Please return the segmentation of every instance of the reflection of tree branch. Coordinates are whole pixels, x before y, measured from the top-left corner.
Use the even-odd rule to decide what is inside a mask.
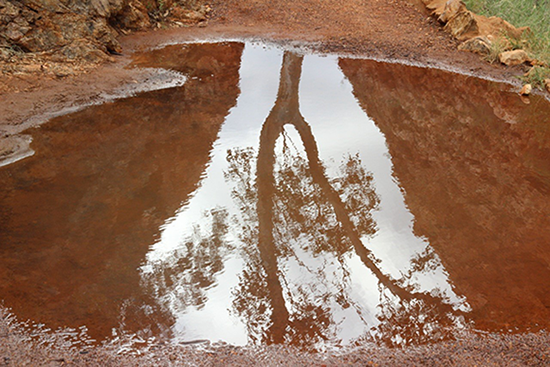
[[[450,305],[442,302],[440,298],[424,293],[414,293],[401,286],[395,281],[381,271],[372,258],[372,253],[362,243],[360,234],[351,219],[347,209],[338,192],[333,188],[326,175],[325,170],[319,158],[318,148],[310,126],[300,114],[298,92],[303,57],[287,51],[284,55],[277,98],[274,106],[262,127],[257,165],[257,183],[258,195],[257,210],[259,222],[259,250],[262,263],[267,276],[268,289],[272,305],[272,324],[270,328],[270,340],[277,343],[283,341],[290,314],[286,308],[278,272],[277,259],[277,250],[274,243],[274,219],[273,215],[274,203],[273,198],[276,192],[274,173],[275,156],[274,151],[276,142],[280,135],[284,133],[283,126],[289,124],[295,127],[304,145],[313,181],[318,185],[331,205],[342,228],[350,240],[355,251],[363,263],[389,291],[402,300],[409,302],[414,299],[421,300],[445,313],[454,311]]]

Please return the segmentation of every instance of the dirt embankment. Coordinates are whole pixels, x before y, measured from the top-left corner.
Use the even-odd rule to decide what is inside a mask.
[[[134,81],[141,81],[147,78],[137,72],[124,70],[129,61],[128,55],[139,49],[165,42],[203,38],[263,38],[296,45],[306,45],[321,51],[366,55],[437,66],[512,81],[512,76],[522,72],[518,69],[505,69],[483,64],[477,55],[457,51],[458,43],[429,12],[420,0],[385,1],[379,0],[350,0],[342,3],[312,0],[259,2],[252,0],[214,0],[211,7],[194,0],[181,3],[170,0],[99,0],[64,2],[57,0],[0,0],[0,95],[0,133],[14,132],[12,127],[35,116],[98,99],[100,91],[111,91]],[[152,28],[159,31],[123,36],[129,31]],[[187,28],[159,30],[167,25],[183,26]],[[208,27],[187,27],[200,21]],[[124,56],[111,55],[122,51]],[[94,71],[83,76],[82,71]]]
[[[200,6],[194,0],[189,0],[179,3],[173,0],[78,0],[74,1],[52,0],[0,0],[0,74],[28,73],[45,74],[61,77],[77,73],[94,65],[110,60],[110,55],[122,53],[122,47],[119,40],[121,34],[158,27],[162,21],[168,24],[183,25],[204,20],[208,9]]]

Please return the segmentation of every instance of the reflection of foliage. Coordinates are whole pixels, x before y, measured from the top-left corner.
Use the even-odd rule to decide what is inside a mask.
[[[248,259],[247,266],[240,275],[240,279],[238,287],[233,292],[233,311],[244,320],[247,328],[249,341],[252,343],[259,344],[266,342],[265,337],[265,331],[269,329],[271,322],[271,306],[265,273],[262,270],[259,257],[256,251],[246,251],[248,255]]]
[[[379,198],[372,187],[373,177],[371,173],[366,171],[362,165],[358,153],[354,156],[349,156],[341,167],[342,172],[341,176],[333,181],[334,188],[338,191],[353,222],[358,233],[362,235],[373,234],[376,230],[375,224],[370,213],[379,205]]]
[[[252,147],[239,149],[228,150],[227,155],[227,159],[229,166],[227,170],[224,174],[226,180],[233,182],[237,185],[232,191],[232,196],[238,204],[238,207],[242,213],[244,213],[254,222],[253,218],[256,218],[255,208],[257,196],[257,193],[254,187],[254,171],[253,164],[256,154]]]
[[[347,294],[346,287],[349,272],[342,257],[353,249],[337,219],[335,212],[322,190],[312,179],[307,162],[304,158],[283,148],[273,172],[275,189],[270,199],[273,203],[272,213],[274,232],[272,250],[278,254],[278,261],[291,258],[312,273],[315,280],[314,284],[289,285],[282,271],[278,272],[280,280],[284,283],[286,307],[289,312],[278,316],[287,318],[279,328],[284,328],[286,342],[297,345],[308,346],[332,338],[334,324],[331,314],[331,307],[347,308],[351,306],[358,308]],[[227,157],[229,164],[225,177],[234,183],[233,195],[242,211],[243,222],[239,227],[244,229],[241,239],[246,245],[243,249],[247,263],[246,268],[241,275],[239,286],[234,290],[233,311],[246,321],[251,343],[274,342],[269,330],[281,320],[276,319],[278,310],[274,310],[271,303],[266,276],[257,245],[257,216],[254,210],[257,197],[256,186],[251,184],[253,177],[252,158],[252,147],[228,152]],[[351,214],[362,226],[362,234],[372,235],[376,229],[370,213],[378,204],[379,200],[371,187],[372,176],[365,171],[358,156],[349,156],[341,166],[341,176],[333,180]],[[323,270],[308,269],[307,265],[301,262],[297,250],[315,257],[323,253],[333,254],[339,261],[341,280],[330,279],[336,274],[328,274]]]
[[[296,292],[291,299],[292,309],[292,314],[289,321],[288,336],[288,341],[295,345],[306,347],[317,344],[316,343],[333,339],[333,335],[329,334],[336,334],[330,328],[334,322],[331,316],[330,301],[331,295],[327,293],[316,296],[307,285],[298,286]]]
[[[351,250],[351,245],[337,218],[334,209],[321,188],[316,184],[311,176],[306,160],[299,155],[293,156],[283,149],[282,160],[276,167],[274,171],[276,191],[274,198],[274,212],[275,228],[284,228],[284,232],[277,231],[278,243],[288,243],[293,239],[307,233],[309,241],[300,241],[304,251],[310,251],[314,255],[318,255],[324,252],[331,252],[340,256]],[[362,235],[372,235],[377,231],[371,214],[377,207],[380,200],[372,188],[372,174],[368,173],[361,164],[360,158],[356,155],[347,157],[340,166],[340,175],[332,181],[335,189],[341,198],[349,215],[353,220]],[[288,249],[281,248],[281,253],[285,254]]]
[[[406,274],[402,274],[401,279],[397,282],[402,286],[408,283],[411,283],[416,275],[421,274],[425,274],[431,272],[435,272],[442,267],[441,261],[437,255],[431,247],[426,247],[426,249],[421,253],[415,255],[410,261],[410,267]],[[441,299],[443,300],[448,297],[442,297],[445,295],[441,295]],[[413,286],[407,287],[413,289]]]
[[[415,345],[443,340],[450,338],[452,331],[451,327],[458,323],[458,318],[451,313],[452,309],[450,307],[446,310],[441,308],[440,297],[433,297],[434,303],[426,299],[413,298],[406,300],[398,300],[385,296],[383,290],[381,300],[379,307],[380,311],[377,317],[381,323],[373,329],[376,340],[390,346],[396,346]]]
[[[436,288],[432,289],[430,293],[423,293],[417,292],[419,287],[413,280],[419,275],[437,271],[442,265],[436,253],[429,247],[411,259],[411,265],[408,271],[393,283],[402,291],[389,297],[382,288],[380,292],[381,298],[378,306],[379,310],[377,317],[381,323],[372,329],[376,341],[392,346],[418,345],[423,343],[441,341],[452,337],[453,327],[459,326],[462,322],[461,312],[452,308],[448,295]]]
[[[158,294],[163,295],[165,300],[173,309],[182,310],[190,306],[201,307],[208,301],[205,293],[215,282],[215,276],[223,270],[225,257],[231,248],[224,238],[228,231],[228,214],[226,210],[220,209],[214,209],[204,214],[203,222],[211,221],[209,227],[206,231],[198,225],[194,225],[194,232],[182,245],[173,251],[172,256],[165,260],[151,264],[152,268],[148,281],[155,287]]]

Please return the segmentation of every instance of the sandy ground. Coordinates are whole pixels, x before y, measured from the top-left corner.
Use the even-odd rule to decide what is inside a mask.
[[[31,337],[27,328],[22,327],[5,309],[0,308],[0,366],[175,366],[239,366],[248,365],[271,366],[343,366],[350,365],[373,366],[550,366],[550,334],[544,333],[515,335],[481,334],[466,331],[455,340],[436,344],[404,348],[393,348],[381,347],[369,344],[350,349],[313,353],[277,345],[258,348],[235,347],[227,344],[211,344],[203,342],[192,345],[174,345],[154,343],[143,344],[137,349],[130,346],[141,345],[134,340],[123,337],[113,342],[94,347],[83,345],[71,347],[70,340],[65,333],[36,334]]]
[[[457,44],[425,10],[419,0],[348,0],[344,2],[301,0],[287,1],[227,0],[212,3],[214,10],[205,27],[198,26],[133,34],[121,39],[125,53],[109,63],[79,75],[60,77],[44,73],[0,75],[0,148],[0,156],[12,154],[22,142],[17,135],[28,128],[44,122],[52,116],[140,91],[162,88],[180,81],[167,71],[127,69],[133,54],[162,44],[196,40],[246,39],[267,41],[305,49],[309,52],[326,52],[425,65],[510,83],[520,87],[514,76],[522,72],[521,68],[509,69],[484,63],[475,55],[455,50]],[[153,344],[142,351],[141,355],[126,352],[122,342],[96,347],[69,347],[62,337],[51,335],[31,338],[5,311],[0,310],[0,365],[199,365],[378,365],[503,365],[550,365],[550,335],[544,334],[503,335],[466,333],[456,341],[428,346],[400,349],[383,348],[367,345],[354,350],[313,354],[275,346],[258,349],[237,348],[225,345],[174,346]]]

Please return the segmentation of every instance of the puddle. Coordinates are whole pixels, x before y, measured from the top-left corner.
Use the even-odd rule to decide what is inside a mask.
[[[0,169],[0,298],[16,317],[52,328],[86,328],[88,336],[101,341],[125,332],[185,344],[204,341],[222,341],[236,345],[285,343],[317,350],[372,342],[390,345],[414,345],[451,338],[456,332],[470,327],[485,331],[518,332],[547,329],[550,318],[550,103],[534,95],[528,105],[503,85],[437,70],[321,55],[303,55],[269,46],[231,42],[173,45],[135,57],[134,66],[160,66],[186,75],[185,85],[137,95],[59,117],[31,131],[34,155]]]

